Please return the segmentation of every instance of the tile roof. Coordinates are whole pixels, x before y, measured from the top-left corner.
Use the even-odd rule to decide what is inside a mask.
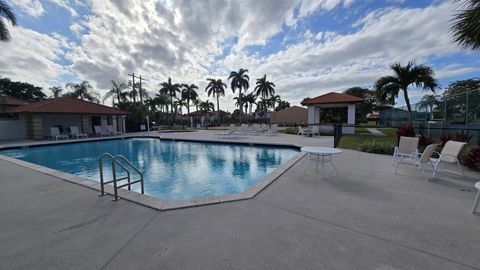
[[[28,104],[28,101],[23,100],[15,98],[14,97],[4,96],[5,97],[0,97],[0,105],[4,105],[17,106]]]
[[[356,103],[361,102],[364,100],[361,98],[349,95],[333,92],[331,92],[314,98],[308,99],[303,100],[301,103],[303,105],[315,105],[324,104],[343,103]]]
[[[130,112],[118,109],[95,103],[74,98],[70,97],[60,97],[36,102],[17,107],[9,112],[18,113],[22,112],[31,113],[64,113],[87,114],[97,114],[120,115],[130,114]]]

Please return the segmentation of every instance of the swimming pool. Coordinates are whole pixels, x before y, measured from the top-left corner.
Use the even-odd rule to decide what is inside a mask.
[[[55,145],[4,150],[0,154],[89,179],[99,182],[98,157],[105,152],[123,155],[135,165],[144,174],[145,194],[168,200],[180,200],[232,194],[244,191],[285,162],[297,155],[300,151],[294,148],[251,145],[195,142],[161,140],[154,138],[131,138]],[[104,173],[106,181],[111,179],[111,164],[105,163]],[[139,191],[139,185],[133,185],[132,190]]]

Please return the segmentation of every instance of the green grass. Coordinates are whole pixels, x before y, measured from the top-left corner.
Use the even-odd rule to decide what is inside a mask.
[[[367,128],[361,127],[355,127],[355,133],[366,133],[370,134],[370,133]]]
[[[380,131],[386,134],[388,136],[376,136],[363,134],[347,135],[343,135],[340,141],[339,147],[347,149],[360,150],[360,145],[368,141],[375,141],[391,145],[393,149],[397,142],[396,132],[395,134],[396,129],[392,128],[376,128]]]

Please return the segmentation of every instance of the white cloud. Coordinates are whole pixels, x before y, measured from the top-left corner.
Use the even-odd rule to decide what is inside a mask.
[[[16,0],[11,2],[16,6],[23,12],[31,16],[35,17],[39,17],[43,15],[44,11],[43,5],[42,5],[40,1],[36,0]]]
[[[48,87],[58,83],[57,80],[62,75],[68,74],[68,71],[61,65],[57,62],[64,53],[65,38],[57,34],[53,37],[20,27],[9,28],[9,30],[13,41],[2,44],[2,48],[0,51],[0,74],[4,77],[14,80],[30,82],[44,87]]]
[[[249,69],[252,89],[256,79],[264,74],[277,85],[276,92],[293,104],[297,104],[305,97],[312,97],[330,91],[341,91],[352,86],[370,86],[376,78],[390,73],[388,64],[413,60],[419,64],[460,52],[459,48],[452,43],[447,32],[450,17],[454,9],[448,3],[413,9],[391,8],[372,11],[352,25],[351,31],[343,34],[328,29],[318,33],[308,29],[296,38],[284,38],[285,48],[269,55],[247,54],[245,48],[249,46],[270,44],[272,37],[287,27],[295,27],[300,21],[317,12],[328,12],[340,7],[349,7],[355,4],[353,0],[271,0],[259,1],[223,0],[195,1],[191,0],[163,1],[148,0],[144,1],[84,0],[80,2],[70,2],[59,0],[50,0],[60,5],[85,4],[91,12],[88,16],[76,19],[69,29],[80,37],[78,44],[73,44],[58,34],[49,36],[20,28],[14,43],[20,49],[10,48],[17,54],[15,59],[9,55],[8,62],[0,63],[0,71],[14,78],[22,78],[44,82],[57,78],[68,69],[80,80],[89,80],[100,89],[108,89],[111,79],[127,80],[127,74],[132,72],[143,75],[149,80],[146,86],[151,91],[157,90],[158,83],[170,77],[176,82],[197,84],[202,99],[207,98],[203,91],[207,78],[214,77],[226,80],[228,73],[241,67]],[[467,66],[440,67],[437,73],[440,78],[460,75],[477,70]],[[223,109],[233,110],[232,93],[228,89],[226,98],[221,101]],[[28,77],[34,67],[22,63],[35,59],[44,66],[41,70],[34,68],[32,77]],[[65,57],[70,63],[67,68],[59,64],[59,57]],[[41,37],[36,49],[29,48],[34,39]]]

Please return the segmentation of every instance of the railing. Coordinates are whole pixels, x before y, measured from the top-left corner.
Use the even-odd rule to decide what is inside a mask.
[[[142,172],[123,156],[121,155],[114,156],[109,153],[104,153],[98,158],[98,162],[100,175],[101,192],[100,196],[106,195],[104,186],[108,184],[113,183],[114,195],[115,196],[114,201],[119,200],[118,189],[125,187],[128,187],[128,190],[131,190],[131,185],[138,183],[142,184],[141,185],[141,193],[144,194],[144,181]],[[103,158],[110,158],[112,165],[112,181],[104,181],[103,166]],[[140,179],[131,182],[131,174],[130,169],[135,171],[140,177]],[[117,178],[117,171],[116,166],[118,165],[126,174],[126,176]],[[117,181],[122,181],[127,179],[127,183],[119,185]],[[128,167],[120,162],[124,162]]]

